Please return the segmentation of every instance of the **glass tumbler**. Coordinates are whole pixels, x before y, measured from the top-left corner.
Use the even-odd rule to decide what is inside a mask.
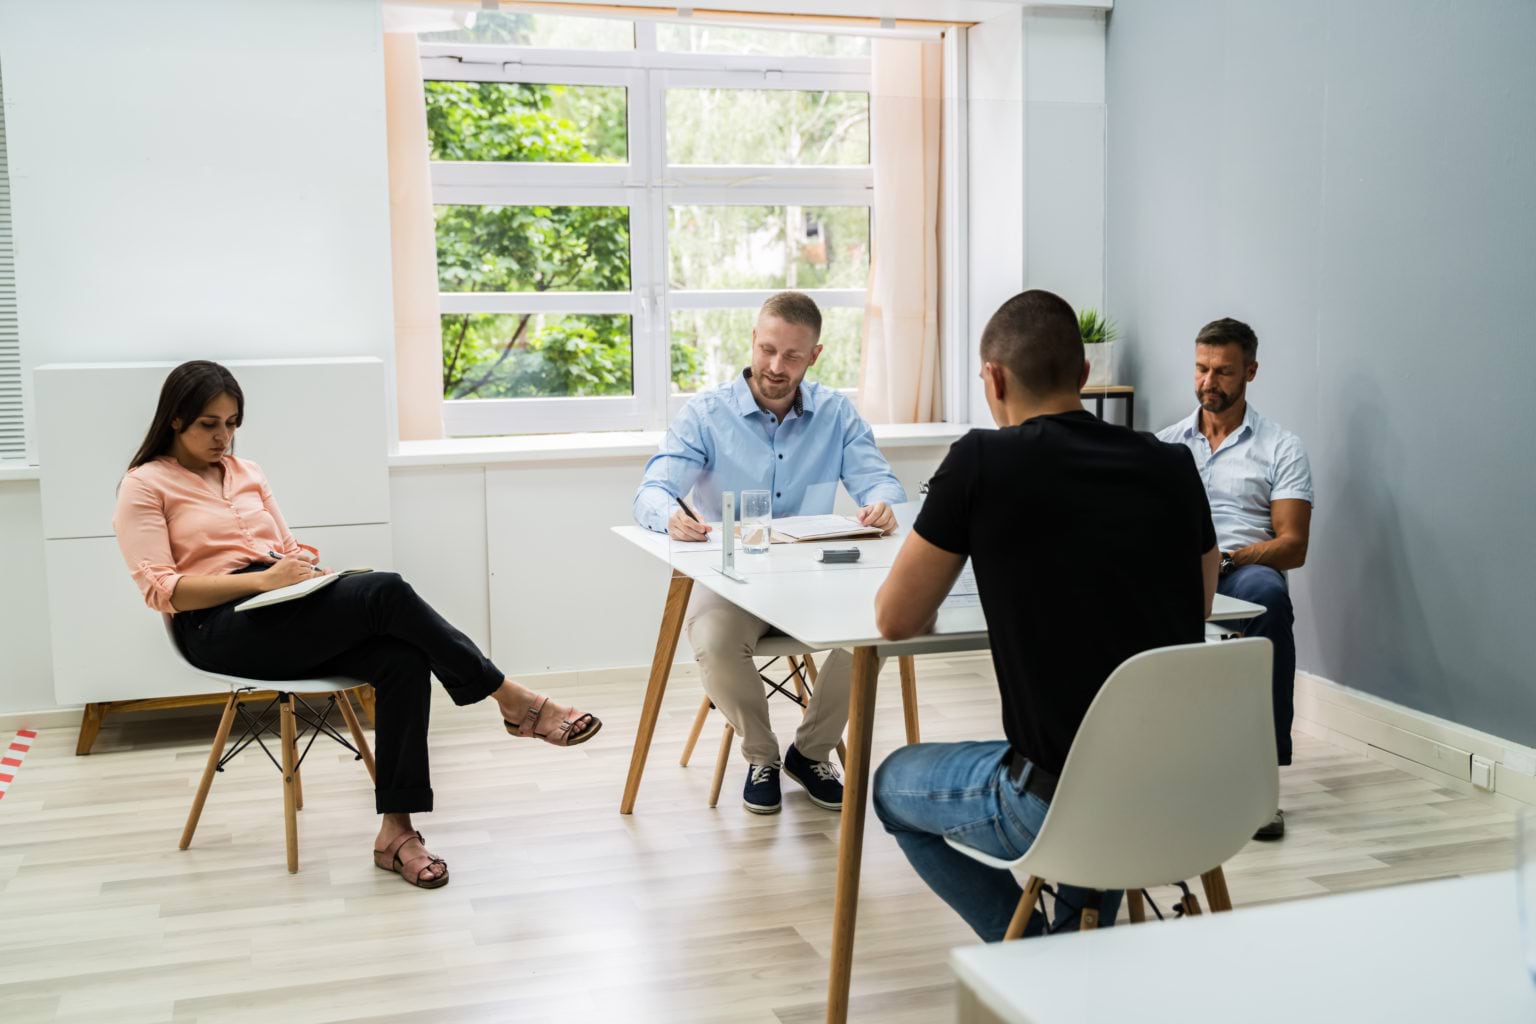
[[[769,550],[771,539],[771,493],[765,490],[743,490],[740,496],[740,514],[742,551],[747,554],[766,554]]]

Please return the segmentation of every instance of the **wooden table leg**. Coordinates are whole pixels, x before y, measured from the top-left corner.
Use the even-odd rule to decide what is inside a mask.
[[[901,684],[901,690],[907,745],[920,743],[919,719],[917,700],[915,662],[912,655],[898,656]]]
[[[834,903],[833,936],[826,1021],[830,1024],[845,1024],[847,1016],[860,875],[864,824],[868,797],[873,723],[879,664],[876,648],[867,646],[854,649],[850,695],[846,774],[841,814]]]
[[[621,803],[621,814],[632,813],[681,631],[693,584],[693,578],[674,570],[667,594],[647,690],[637,731],[628,775]]]

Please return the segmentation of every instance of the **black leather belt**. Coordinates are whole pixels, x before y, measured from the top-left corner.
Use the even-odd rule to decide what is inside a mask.
[[[1031,762],[1017,751],[1012,751],[1010,758],[1009,777],[1016,784],[1028,765],[1029,773],[1024,789],[1025,793],[1032,793],[1048,804],[1052,799],[1056,789],[1058,780],[1056,775]]]

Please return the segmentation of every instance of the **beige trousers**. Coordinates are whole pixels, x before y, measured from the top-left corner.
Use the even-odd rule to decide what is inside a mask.
[[[695,589],[685,623],[688,637],[699,665],[705,692],[742,738],[741,753],[749,763],[762,764],[780,762],[782,751],[771,725],[767,689],[759,675],[753,656],[759,640],[770,630],[768,624],[702,587]],[[818,667],[817,679],[809,706],[795,733],[794,745],[804,756],[817,761],[829,761],[847,723],[852,657],[847,650],[832,651]]]

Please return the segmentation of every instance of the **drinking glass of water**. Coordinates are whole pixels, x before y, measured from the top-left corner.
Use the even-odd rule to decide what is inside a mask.
[[[769,552],[771,523],[771,493],[765,490],[743,490],[741,494],[740,516],[742,549],[745,554],[764,554]]]
[[[1536,811],[1526,809],[1521,811],[1516,826],[1518,905],[1520,917],[1525,965],[1532,982],[1536,985]]]

